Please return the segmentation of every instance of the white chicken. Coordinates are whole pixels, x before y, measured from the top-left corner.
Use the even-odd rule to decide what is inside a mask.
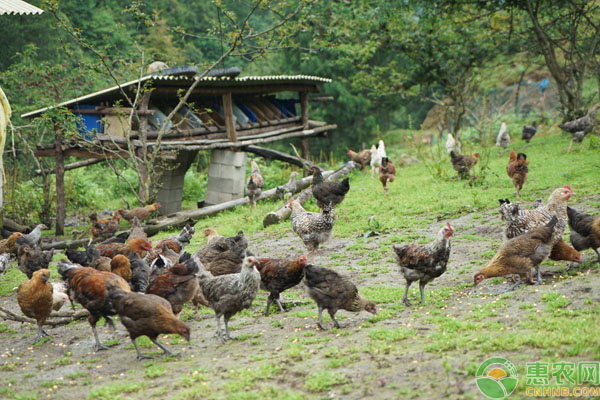
[[[459,154],[460,152],[460,142],[456,141],[452,134],[448,133],[446,144],[445,146],[447,151],[450,154],[453,150],[454,152]]]
[[[510,136],[507,130],[506,122],[502,122],[501,125],[497,138],[496,142],[496,146],[498,147],[502,147],[503,148],[503,152],[506,150],[510,143]]]
[[[377,147],[374,144],[371,148],[371,178],[373,178],[375,173],[379,176],[379,169],[381,166],[382,159],[387,156],[383,140],[379,140],[379,143]]]

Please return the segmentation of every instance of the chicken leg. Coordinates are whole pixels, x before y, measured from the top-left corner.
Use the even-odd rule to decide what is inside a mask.
[[[320,330],[328,330],[324,328],[322,324],[322,316],[323,308],[319,307],[318,310],[318,320],[317,324]]]
[[[132,343],[133,343],[135,348],[137,352],[137,358],[138,360],[147,359],[152,359],[152,356],[147,355],[143,355],[140,351],[136,342],[136,339],[131,339]]]
[[[108,347],[103,344],[99,339],[98,335],[95,324],[93,327],[92,325],[92,329],[95,339],[95,350],[97,351],[104,350],[108,350]]]
[[[421,281],[419,283],[421,299],[421,304],[424,304],[424,288],[426,284],[425,282]]]
[[[226,340],[222,333],[220,325],[220,316],[216,316],[217,328],[217,335],[223,344],[224,342],[225,344]]]
[[[341,329],[343,326],[339,324],[339,323],[335,317],[335,312],[328,310],[328,312],[332,320],[335,327],[339,329]]]
[[[229,317],[225,316],[224,316],[225,334],[226,338],[229,340],[231,340],[231,337],[228,330],[228,325]]]
[[[412,281],[407,281],[406,284],[405,295],[404,293],[403,303],[406,307],[410,307],[411,305],[411,304],[408,299],[408,294],[409,288],[412,283]]]
[[[168,356],[172,356],[176,357],[179,355],[171,353],[170,351],[156,340],[151,338],[150,340],[164,352],[164,355]]]

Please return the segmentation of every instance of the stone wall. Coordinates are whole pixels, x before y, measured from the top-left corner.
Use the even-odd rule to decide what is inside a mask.
[[[211,154],[211,160],[208,171],[208,178],[205,202],[206,205],[213,205],[240,198],[244,196],[246,169],[246,152],[237,152],[226,150],[213,150]]]
[[[181,210],[181,206],[183,193],[184,179],[187,170],[195,158],[197,151],[179,151],[177,159],[169,163],[177,166],[173,169],[166,169],[161,176],[161,185],[157,197],[157,202],[161,203],[160,212],[161,215],[167,215]]]

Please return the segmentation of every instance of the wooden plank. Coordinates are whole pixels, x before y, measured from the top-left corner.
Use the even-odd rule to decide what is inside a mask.
[[[308,115],[309,111],[309,101],[308,103],[309,96],[309,92],[300,92],[301,112],[301,120],[303,127],[305,130],[309,128],[309,119]],[[302,158],[307,159],[305,160],[310,160],[310,153],[308,139],[304,137],[301,141],[301,146]]]
[[[66,204],[64,186],[64,177],[65,169],[64,165],[63,142],[64,137],[62,132],[58,132],[59,128],[55,127],[56,134],[55,137],[55,165],[56,187],[56,219],[55,234],[60,236],[64,235],[64,224],[66,212]]]
[[[65,171],[66,171],[83,167],[87,166],[106,161],[106,159],[89,159],[85,160],[79,161],[65,165]],[[40,171],[39,169],[35,171],[35,175],[37,176],[41,175],[41,169]],[[55,172],[53,171],[47,171],[51,174]]]
[[[233,112],[233,105],[231,91],[222,95],[223,107],[225,118],[225,123],[227,135],[228,139],[232,142],[237,142],[237,137],[235,124]]]
[[[310,166],[315,165],[305,160],[301,160],[297,157],[283,152],[254,145],[242,146],[242,150],[248,152],[256,154],[266,159],[273,160],[278,160],[304,168],[303,162],[309,164]]]

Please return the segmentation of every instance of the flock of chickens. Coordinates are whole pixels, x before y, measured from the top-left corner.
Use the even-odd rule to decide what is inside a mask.
[[[185,304],[210,307],[215,313],[218,338],[224,342],[230,338],[229,321],[235,314],[251,306],[259,288],[268,292],[265,317],[274,302],[282,313],[281,293],[303,282],[318,308],[318,326],[323,330],[322,312],[327,310],[335,327],[341,327],[334,314],[339,310],[377,312],[374,302],[360,296],[356,287],[349,279],[332,270],[313,265],[318,248],[330,238],[335,222],[335,208],[342,203],[350,188],[348,177],[340,182],[324,180],[320,167],[312,166],[312,193],[321,212],[307,212],[294,197],[296,172],[277,191],[289,210],[292,230],[304,243],[308,253],[292,260],[256,257],[248,248],[248,241],[242,230],[234,237],[223,237],[212,229],[205,229],[206,245],[192,254],[184,251],[195,233],[193,226],[186,226],[179,232],[152,245],[140,223],[160,207],[159,203],[130,210],[117,210],[110,219],[99,219],[95,213],[91,215],[91,239],[84,250],[66,250],[64,259],[57,264],[63,282],[50,283],[49,265],[54,253],[40,249],[41,232],[47,226],[39,225],[30,232],[3,232],[8,238],[0,242],[0,253],[11,253],[17,255],[18,267],[29,279],[17,288],[17,301],[24,315],[36,320],[38,327],[37,339],[48,335],[42,326],[53,310],[58,310],[68,301],[76,301],[89,312],[88,320],[94,336],[96,351],[108,348],[100,341],[96,328],[98,320],[103,317],[110,327],[115,327],[111,317],[117,315],[129,333],[139,359],[148,358],[138,348],[136,338],[145,335],[168,355],[172,353],[156,340],[160,334],[178,334],[189,341],[191,328],[179,318]],[[554,190],[546,202],[536,201],[533,209],[523,209],[519,203],[512,203],[507,199],[500,200],[500,215],[505,224],[506,241],[486,266],[474,275],[475,286],[487,278],[505,276],[512,278],[516,286],[525,281],[534,284],[542,283],[541,263],[546,259],[582,262],[580,251],[592,248],[600,258],[600,217],[585,214],[566,206],[574,192],[568,185]],[[408,292],[412,282],[419,282],[422,303],[425,285],[445,273],[451,252],[451,240],[455,229],[448,222],[439,231],[434,241],[428,244],[406,244],[393,246],[393,251],[406,284],[403,303],[409,307]],[[385,152],[384,142],[380,140],[379,145],[358,153],[349,150],[348,155],[363,168],[371,164],[372,174],[377,173],[386,193],[388,183],[394,181],[395,169]],[[528,164],[526,154],[510,152],[507,170],[518,195],[527,178]],[[480,155],[460,155],[459,143],[455,142],[448,148],[453,166],[461,176],[466,176]],[[255,207],[264,184],[258,165],[252,160],[246,188],[251,207]],[[121,217],[131,224],[131,231],[116,236]],[[568,225],[571,231],[571,247],[561,239]],[[92,244],[97,239],[105,239],[99,245]],[[9,258],[2,254],[0,264]]]

